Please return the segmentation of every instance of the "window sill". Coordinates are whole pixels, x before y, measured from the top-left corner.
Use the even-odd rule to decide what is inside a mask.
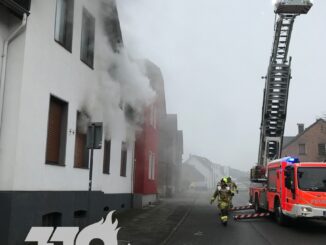
[[[103,172],[104,175],[110,175],[112,173],[108,172]]]
[[[63,48],[70,53],[72,53],[72,50],[64,46],[64,44],[59,41],[55,39],[54,40],[55,42]]]
[[[63,164],[54,162],[45,162],[46,165],[56,166],[60,167],[64,167],[67,165]]]
[[[92,70],[94,70],[94,64],[93,66],[89,64],[85,61],[81,59],[80,59],[82,62],[83,63]]]
[[[122,177],[126,178],[128,176],[124,176],[120,175],[120,177]]]
[[[88,170],[90,169],[87,167],[80,167],[74,166],[75,169],[79,169]]]

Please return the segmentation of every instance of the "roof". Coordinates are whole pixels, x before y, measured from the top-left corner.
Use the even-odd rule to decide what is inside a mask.
[[[284,136],[283,139],[283,146],[286,146],[296,138],[296,136]]]
[[[312,124],[308,127],[301,133],[296,136],[284,136],[283,139],[283,144],[282,148],[283,150],[294,142],[307,132],[317,124],[320,122],[326,123],[326,121],[323,119],[319,119],[317,120]]]
[[[190,155],[190,156],[186,162],[183,164],[187,164],[188,161],[192,158],[194,158],[201,162],[203,165],[211,171],[213,172],[213,171],[212,167],[215,166],[220,167],[221,173],[225,174],[224,169],[225,166],[211,162],[210,160],[204,157],[199,156],[195,155]],[[246,172],[236,169],[229,167],[229,175],[237,179],[248,180],[249,176],[250,175]]]
[[[221,166],[212,162],[208,159],[207,158],[195,155],[190,155],[189,159],[187,161],[191,158],[195,158],[196,159],[204,165],[202,166],[204,166],[211,171],[213,171],[213,165],[221,167]]]
[[[200,173],[195,167],[189,164],[185,163],[183,163],[182,166],[182,175],[183,179],[187,179],[193,181],[203,181],[205,180],[205,176]]]

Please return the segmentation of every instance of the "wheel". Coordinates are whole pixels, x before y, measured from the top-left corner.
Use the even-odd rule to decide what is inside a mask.
[[[257,213],[261,212],[261,208],[259,206],[259,199],[257,194],[255,195],[254,208],[255,212]]]
[[[278,198],[275,202],[274,207],[275,218],[278,224],[283,225],[287,225],[289,221],[289,218],[283,214],[283,212],[279,201]]]

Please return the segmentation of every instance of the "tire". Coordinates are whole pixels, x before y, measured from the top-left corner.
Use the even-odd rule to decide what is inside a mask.
[[[280,203],[279,199],[276,199],[275,202],[274,207],[274,211],[276,222],[280,225],[284,226],[288,225],[289,221],[289,218],[283,214],[283,213]]]
[[[262,211],[262,210],[259,206],[259,201],[258,194],[255,194],[254,207],[255,212],[258,213]]]

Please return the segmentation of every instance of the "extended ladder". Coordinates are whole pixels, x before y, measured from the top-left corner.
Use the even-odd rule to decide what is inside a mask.
[[[287,105],[291,75],[291,59],[287,58],[290,42],[294,21],[297,15],[293,14],[280,14],[275,24],[275,33],[271,57],[265,84],[263,105],[262,112],[261,128],[260,143],[258,165],[265,166],[267,162],[273,159],[279,158],[281,154],[282,140],[285,124]]]

